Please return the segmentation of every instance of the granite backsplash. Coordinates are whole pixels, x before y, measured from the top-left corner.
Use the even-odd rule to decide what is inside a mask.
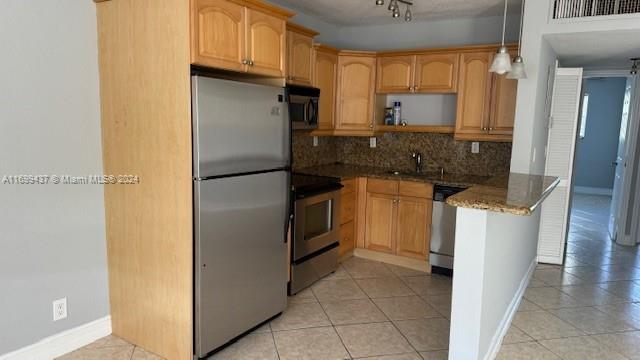
[[[423,154],[424,172],[437,171],[442,167],[449,173],[488,176],[509,172],[511,153],[511,143],[485,142],[480,142],[480,152],[476,154],[471,153],[471,142],[454,140],[452,135],[444,134],[418,133],[387,133],[383,135],[377,136],[377,148],[369,148],[369,137],[320,137],[318,146],[313,148],[312,137],[294,133],[293,140],[293,168],[300,168],[328,164],[338,162],[346,164],[374,166],[405,170],[410,170],[414,168],[414,161],[411,156],[412,152],[417,151]]]

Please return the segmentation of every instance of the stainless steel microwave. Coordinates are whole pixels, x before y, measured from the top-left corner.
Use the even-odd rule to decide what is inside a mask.
[[[292,124],[292,128],[295,130],[312,130],[318,128],[319,112],[319,105],[320,89],[309,87],[291,85],[287,85],[287,98],[289,106],[289,114]]]

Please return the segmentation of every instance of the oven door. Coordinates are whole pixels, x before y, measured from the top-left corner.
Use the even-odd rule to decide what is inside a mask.
[[[334,243],[339,241],[339,220],[340,198],[340,190],[296,200],[295,205],[295,228],[293,246],[293,260],[297,261]]]

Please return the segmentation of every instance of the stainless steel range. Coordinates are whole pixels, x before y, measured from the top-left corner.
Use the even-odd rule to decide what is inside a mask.
[[[338,263],[340,192],[342,185],[334,178],[293,174],[292,182],[295,199],[294,207],[292,251],[291,256],[291,280],[289,284],[289,293],[294,294],[305,288],[324,276],[336,270]]]

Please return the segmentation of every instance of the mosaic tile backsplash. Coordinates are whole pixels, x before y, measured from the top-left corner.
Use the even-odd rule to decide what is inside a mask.
[[[480,152],[476,154],[471,153],[471,142],[463,141],[454,141],[452,135],[423,133],[387,133],[377,137],[377,148],[369,148],[369,137],[319,137],[319,147],[312,147],[312,137],[294,133],[293,142],[293,168],[300,168],[328,164],[338,162],[349,164],[374,166],[404,170],[412,170],[414,166],[414,161],[411,156],[412,152],[417,151],[423,155],[424,171],[438,171],[442,167],[449,173],[491,176],[509,171],[511,154],[511,143],[480,142]]]

